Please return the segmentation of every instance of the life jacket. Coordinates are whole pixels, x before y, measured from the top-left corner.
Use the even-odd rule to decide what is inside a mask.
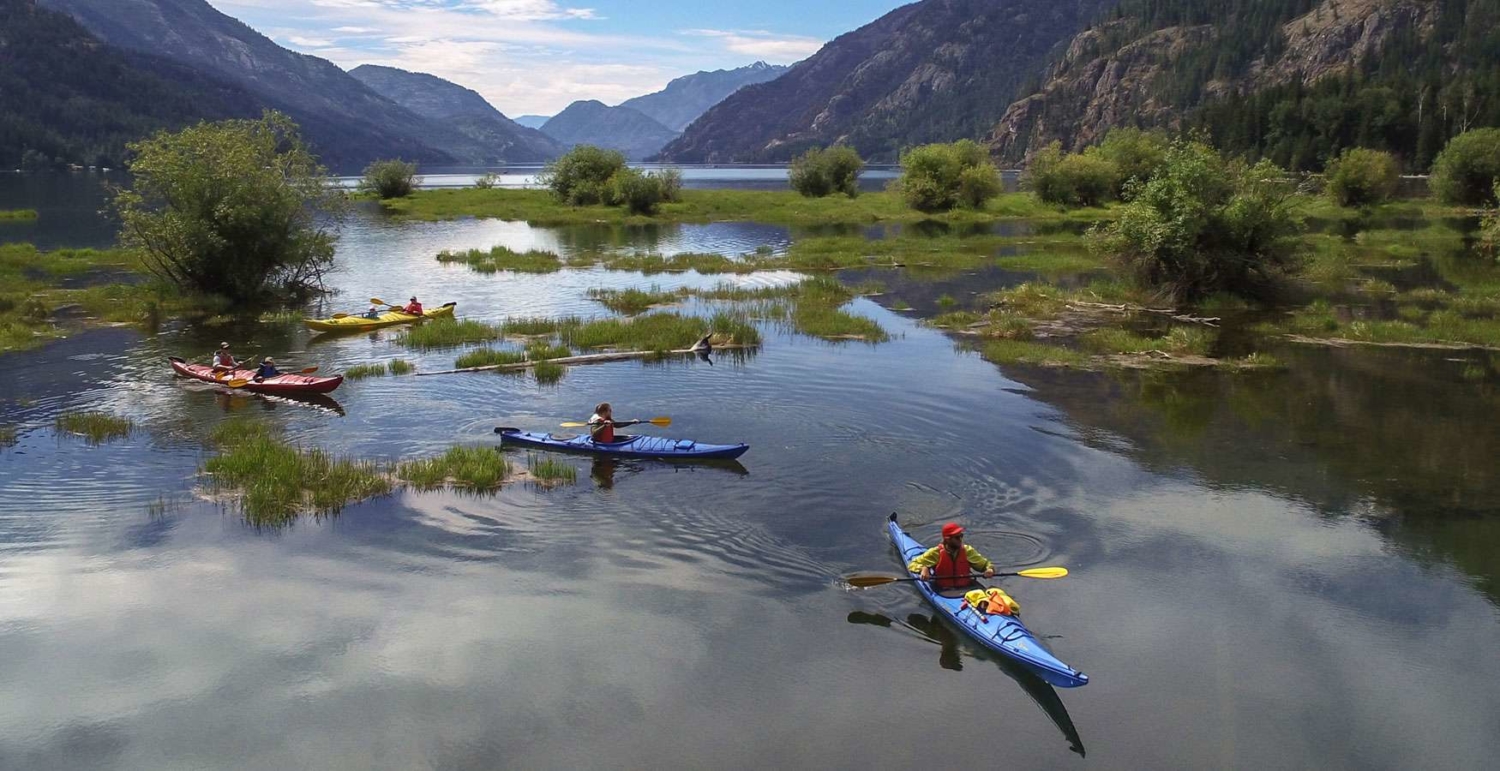
[[[610,443],[615,442],[614,429],[612,421],[606,422],[601,419],[597,414],[590,421],[591,436],[595,442],[604,443]],[[598,426],[603,421],[603,425],[595,430],[594,426]]]
[[[945,545],[938,545],[939,558],[936,566],[933,571],[934,579],[931,583],[936,590],[946,590],[962,588],[972,583],[971,570],[967,555],[967,549],[961,545],[956,555],[950,554]]]
[[[217,367],[233,367],[235,364],[232,354],[227,351],[222,350],[215,353],[213,365]]]
[[[965,593],[964,604],[976,610],[982,616],[990,614],[997,614],[1010,616],[1019,614],[1019,604],[1001,589],[994,587],[984,589],[976,589]]]
[[[423,308],[421,304],[416,302],[408,304],[403,310],[403,312],[409,315],[419,316],[423,315]]]

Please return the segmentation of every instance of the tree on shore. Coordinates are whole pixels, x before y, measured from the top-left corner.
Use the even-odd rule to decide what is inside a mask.
[[[374,193],[382,200],[407,197],[416,189],[417,164],[397,160],[377,160],[365,168],[359,187],[361,191]]]
[[[259,119],[202,123],[178,132],[163,132],[130,145],[133,186],[116,193],[114,204],[122,222],[121,245],[140,251],[150,272],[182,290],[225,297],[236,302],[291,304],[322,291],[322,277],[333,261],[337,224],[347,209],[346,198],[301,140],[297,125],[286,116],[270,110]]]
[[[792,161],[789,172],[789,180],[793,189],[806,197],[825,197],[839,192],[853,199],[859,195],[858,177],[864,166],[864,161],[854,148],[842,145],[827,148],[810,150]]]
[[[978,210],[1002,191],[1000,177],[985,148],[970,140],[961,140],[950,144],[929,144],[913,148],[903,153],[901,160],[903,172],[898,184],[902,196],[911,208],[925,212],[942,212],[958,207]]]

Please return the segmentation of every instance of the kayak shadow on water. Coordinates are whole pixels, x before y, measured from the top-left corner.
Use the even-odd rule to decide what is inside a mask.
[[[1021,665],[1006,658],[993,655],[978,646],[961,646],[961,637],[938,617],[915,613],[909,614],[903,623],[882,614],[853,610],[847,617],[848,623],[891,628],[898,625],[915,632],[923,639],[940,646],[939,665],[944,669],[961,672],[963,655],[996,664],[1003,673],[1015,680],[1061,731],[1071,750],[1081,757],[1086,756],[1086,749],[1066,707],[1054,687],[1041,679]]]
[[[714,470],[731,473],[737,476],[746,476],[751,472],[737,460],[679,460],[625,459],[606,457],[594,457],[589,474],[598,488],[605,489],[613,489],[616,475],[622,469],[628,473],[637,473],[650,468],[668,468],[685,471],[695,471],[699,469]]]

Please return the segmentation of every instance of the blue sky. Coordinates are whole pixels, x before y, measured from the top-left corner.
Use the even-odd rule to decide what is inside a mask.
[[[738,67],[760,60],[786,65],[811,55],[824,43],[904,4],[906,0],[756,0],[750,3],[703,0],[313,0],[208,0],[212,5],[293,50],[326,58],[347,69],[368,62],[435,74],[479,91],[506,115],[553,114],[577,99],[597,99],[610,104],[659,89],[673,78],[696,71]]]

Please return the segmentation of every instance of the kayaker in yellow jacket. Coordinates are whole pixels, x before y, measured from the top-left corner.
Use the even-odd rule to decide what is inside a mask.
[[[908,570],[919,573],[922,579],[931,581],[933,587],[940,591],[962,589],[972,584],[972,571],[976,569],[983,570],[986,578],[993,577],[995,570],[992,562],[971,546],[963,543],[965,530],[961,525],[949,522],[942,527],[943,540],[940,545],[932,547],[909,563]]]

